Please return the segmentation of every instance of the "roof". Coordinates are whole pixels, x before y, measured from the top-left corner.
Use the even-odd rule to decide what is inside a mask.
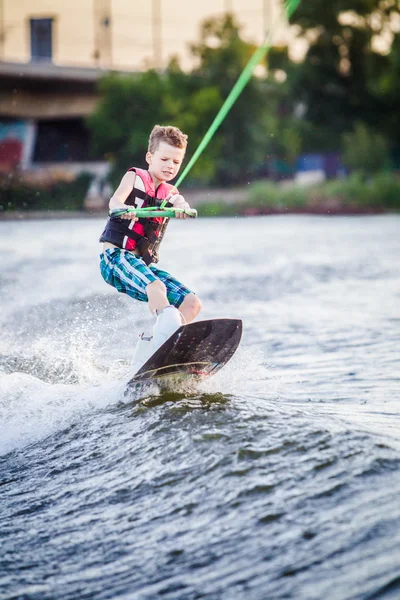
[[[56,65],[49,62],[36,62],[26,63],[0,62],[0,79],[14,79],[18,77],[25,80],[43,80],[64,81],[88,83],[94,83],[104,75],[112,70],[111,69]],[[125,71],[126,74],[130,73]]]
[[[24,63],[0,62],[0,117],[30,119],[47,119],[83,117],[92,113],[99,96],[97,82],[102,76],[110,71],[106,69],[56,65],[42,62]],[[132,71],[118,71],[132,76]]]
[[[0,62],[0,77],[11,77],[15,78],[17,76],[28,79],[47,79],[89,82],[95,82],[108,71],[101,69],[63,66],[55,65],[51,63],[40,62],[24,63]]]

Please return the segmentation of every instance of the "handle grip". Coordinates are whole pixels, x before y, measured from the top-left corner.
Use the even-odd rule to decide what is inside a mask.
[[[183,213],[187,215],[192,218],[198,217],[196,209],[188,209],[172,208],[164,209],[152,207],[145,208],[138,208],[114,209],[110,211],[110,217],[119,217],[125,214],[134,213],[136,217],[143,218],[153,218],[157,217],[172,218],[176,217],[176,213]]]

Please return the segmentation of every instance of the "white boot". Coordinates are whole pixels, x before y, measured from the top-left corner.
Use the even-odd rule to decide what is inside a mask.
[[[183,324],[181,314],[178,309],[171,305],[169,305],[157,313],[157,317],[156,322],[153,328],[153,353]]]
[[[131,363],[130,371],[132,375],[138,372],[141,368],[154,352],[152,342],[153,337],[145,337],[143,332],[139,337]]]

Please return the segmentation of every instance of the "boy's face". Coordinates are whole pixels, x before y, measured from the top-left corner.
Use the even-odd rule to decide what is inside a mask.
[[[175,147],[163,141],[162,140],[154,153],[147,152],[146,156],[146,160],[149,165],[149,171],[159,182],[164,181],[166,182],[172,180],[177,174],[182,163],[185,154],[185,150],[180,148]]]

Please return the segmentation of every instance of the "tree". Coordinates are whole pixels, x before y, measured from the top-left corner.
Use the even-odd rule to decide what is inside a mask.
[[[177,64],[173,61],[166,73],[162,75],[152,70],[144,73],[133,75],[109,74],[102,79],[99,86],[101,98],[94,113],[87,119],[91,130],[94,150],[103,154],[113,162],[114,166],[112,173],[113,184],[117,183],[125,170],[132,165],[144,165],[150,131],[156,123],[176,125],[189,134],[193,151],[200,138],[199,130],[203,129],[205,122],[209,122],[222,102],[218,89],[200,86],[202,82],[194,82],[192,78],[180,70]],[[215,175],[215,162],[208,156],[201,159],[194,173],[199,181],[206,181]]]
[[[386,140],[383,136],[372,131],[363,123],[357,121],[353,132],[343,134],[343,154],[344,164],[351,169],[358,172],[364,177],[369,177],[377,172],[386,170],[390,166],[390,162],[388,144]]]
[[[101,98],[94,113],[88,118],[88,124],[92,132],[92,142],[96,152],[102,153],[114,163],[113,179],[117,182],[121,175],[129,166],[142,164],[147,147],[149,134],[154,124],[162,121],[169,116],[161,100],[164,96],[166,85],[162,77],[153,70],[136,75],[127,75],[113,74],[107,75],[100,81],[99,88]]]
[[[257,164],[265,158],[265,137],[262,133],[264,125],[263,120],[266,100],[263,87],[263,82],[253,77],[249,82],[222,124],[212,144],[216,143],[221,148],[217,169],[217,181],[222,184],[247,181]],[[220,17],[207,20],[203,23],[199,42],[191,47],[193,56],[198,60],[198,67],[193,71],[193,75],[219,91],[221,96],[225,100],[256,47],[247,43],[240,37],[240,27],[231,14]]]
[[[394,143],[399,139],[400,123],[396,114],[400,100],[400,34],[398,26],[400,11],[398,0],[308,0],[300,5],[292,16],[291,23],[297,25],[301,35],[308,39],[309,47],[305,60],[292,74],[291,87],[292,98],[300,99],[306,106],[305,118],[311,123],[329,133],[325,149],[339,146],[340,135],[345,131],[352,131],[355,121],[361,121],[387,136]],[[388,46],[387,52],[381,49],[382,43]]]
[[[178,126],[189,135],[189,145],[188,158],[194,152],[253,52],[255,48],[241,39],[239,25],[229,15],[204,22],[199,43],[192,46],[192,52],[199,65],[190,73],[183,73],[176,58],[171,61],[165,73],[161,74],[153,71],[135,75],[107,75],[100,83],[101,98],[95,112],[89,119],[95,150],[105,154],[115,160],[114,179],[118,178],[130,164],[143,164],[149,133],[155,123],[167,123]],[[265,82],[253,78],[246,87],[207,149],[191,171],[191,179],[198,183],[214,182],[223,184],[245,181],[267,154],[265,113],[267,104]]]

